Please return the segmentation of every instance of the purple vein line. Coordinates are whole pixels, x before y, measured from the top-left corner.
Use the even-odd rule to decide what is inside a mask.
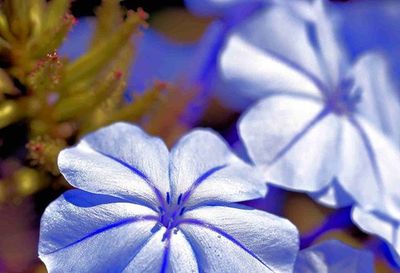
[[[359,122],[353,117],[349,117],[350,122],[360,135],[364,146],[367,152],[368,157],[375,177],[378,183],[378,187],[381,189],[383,188],[383,184],[381,174],[377,163],[376,156],[375,152],[366,132]]]
[[[167,270],[169,260],[170,252],[170,246],[171,234],[171,230],[167,231],[165,232],[167,232],[165,241],[164,242],[164,248],[163,253],[162,264],[160,269],[160,273],[165,273]]]
[[[65,246],[51,252],[47,253],[45,253],[45,255],[49,255],[73,246],[83,241],[95,236],[99,234],[115,228],[123,226],[129,224],[142,221],[156,221],[159,219],[155,216],[152,216],[148,215],[146,216],[133,217],[125,219],[124,219],[120,221],[110,224],[104,227],[98,229],[73,242]]]
[[[179,224],[184,224],[200,226],[206,228],[219,234],[223,236],[238,246],[258,261],[262,264],[272,272],[276,272],[275,271],[244,245],[237,240],[232,236],[221,229],[208,223],[195,219],[184,219],[179,222]]]
[[[229,164],[225,164],[223,165],[217,166],[210,169],[205,172],[201,175],[196,180],[188,190],[183,194],[182,199],[182,204],[186,203],[186,202],[190,197],[198,186],[202,183],[209,177],[215,173],[227,167],[228,165]]]
[[[133,254],[132,256],[123,268],[121,268],[120,272],[124,272],[126,269],[136,257],[145,246],[149,243],[152,238],[153,240],[154,234],[149,237],[143,242],[139,244],[133,252]]]
[[[268,50],[266,52],[270,54],[273,57],[281,61],[293,69],[300,73],[302,73],[310,79],[317,87],[321,93],[321,95],[325,96],[329,94],[329,91],[325,84],[310,72],[294,62],[283,56],[272,51]]]
[[[138,169],[131,165],[115,157],[97,150],[92,147],[91,147],[93,150],[106,157],[111,159],[112,160],[117,162],[123,166],[127,168],[140,177],[148,184],[156,196],[158,200],[162,207],[163,208],[167,207],[166,206],[162,193],[160,191],[148,177],[147,175],[146,175]]]
[[[290,140],[286,146],[285,146],[276,154],[272,160],[270,160],[269,165],[271,165],[275,163],[281,158],[298,142],[306,135],[306,133],[310,131],[313,127],[330,113],[330,109],[326,108],[322,110],[312,119]]]

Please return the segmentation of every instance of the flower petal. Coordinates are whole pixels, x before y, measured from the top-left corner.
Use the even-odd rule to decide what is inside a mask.
[[[341,142],[338,161],[340,164],[338,170],[338,178],[344,190],[350,194],[364,209],[378,211],[384,214],[393,215],[400,215],[400,189],[397,184],[400,180],[400,172],[397,170],[400,165],[400,151],[390,140],[378,131],[365,120],[361,116],[356,119],[351,122],[346,121],[342,123],[342,131]]]
[[[363,231],[370,234],[374,234],[382,238],[390,244],[392,252],[395,257],[397,263],[400,265],[400,224],[398,219],[391,219],[388,217],[381,214],[367,211],[358,206],[355,206],[352,211],[352,219],[355,224]]]
[[[383,56],[373,53],[369,53],[360,57],[353,66],[352,73],[355,80],[355,88],[359,88],[363,91],[361,104],[359,103],[357,108],[365,118],[393,139],[396,143],[400,143],[400,102],[394,84],[389,77],[390,73],[386,61]]]
[[[185,213],[182,222],[179,227],[188,239],[192,246],[203,271],[206,272],[232,272],[232,267],[237,272],[291,272],[298,250],[298,234],[296,229],[290,222],[286,220],[265,212],[254,210],[241,206],[230,207],[214,206],[202,207]]]
[[[225,89],[236,94],[229,97],[225,94],[221,94],[224,102],[232,100],[232,106],[239,109],[243,108],[252,102],[271,94],[280,93],[288,93],[299,97],[303,96],[318,99],[320,98],[321,92],[312,80],[299,69],[277,56],[268,52],[265,52],[246,41],[238,35],[230,35],[226,47],[220,58],[220,65],[222,81]],[[235,96],[238,92],[239,97]]]
[[[131,273],[135,273],[158,272],[162,273],[163,261],[165,245],[165,242],[162,240],[165,229],[163,226],[162,229],[157,232],[141,249],[133,258],[125,268],[120,272]]]
[[[319,191],[330,183],[336,172],[336,150],[340,134],[340,120],[334,115],[327,113],[323,105],[310,100],[280,96],[263,99],[242,116],[239,126],[240,135],[253,161],[262,168],[267,179],[271,182],[285,188],[304,191]]]
[[[325,5],[325,1],[321,0],[317,0],[313,2],[312,13],[312,18],[313,16],[312,24],[309,25],[309,32],[315,31],[315,34],[308,33],[311,35],[315,35],[315,43],[314,47],[319,57],[320,66],[322,67],[322,70],[326,72],[325,79],[330,83],[330,87],[333,88],[339,84],[344,70],[348,66],[347,57],[338,42],[338,35],[337,37],[335,27],[338,23],[328,15]]]
[[[314,81],[318,80],[324,80],[324,76],[321,73],[321,68],[316,50],[313,46],[312,41],[308,35],[308,20],[300,14],[285,5],[276,5],[272,7],[263,9],[246,20],[242,23],[231,30],[230,35],[239,37],[264,53],[279,58],[286,63],[296,68],[307,75],[312,76]],[[235,59],[240,59],[240,56],[235,56]],[[228,46],[225,50],[229,50]]]
[[[133,201],[142,202],[156,208],[160,205],[161,200],[169,190],[168,168],[169,152],[165,145],[159,138],[151,137],[136,126],[125,123],[116,123],[88,135],[76,146],[62,151],[59,156],[58,162],[60,170],[70,184],[83,190],[95,193],[103,193],[120,197]]]
[[[337,180],[336,177],[331,184],[319,191],[314,193],[309,193],[310,196],[316,201],[326,206],[336,208],[340,208],[345,207],[351,205],[354,201],[352,197],[346,192]]]
[[[152,230],[157,222],[157,214],[150,209],[143,206],[123,202],[114,197],[89,193],[79,190],[73,190],[68,192],[49,205],[42,218],[39,248],[39,255],[46,265],[49,272],[117,272],[126,266],[129,260],[152,235]]]
[[[202,272],[192,247],[183,233],[178,231],[177,233],[172,235],[170,241],[170,249],[168,269],[167,272],[181,273],[190,272],[196,273],[198,272]]]
[[[340,273],[344,272],[349,273],[374,273],[373,255],[370,252],[352,248],[336,240],[330,240],[303,250],[299,252],[294,273]]]
[[[308,18],[304,18],[301,13],[289,8],[290,5],[276,5],[272,7],[264,9],[233,29],[230,35],[238,35],[244,40],[263,51],[272,55],[283,57],[285,56],[289,62],[295,64],[299,67],[303,68],[303,71],[313,75],[322,80],[319,76],[322,76],[321,69],[316,51],[308,35]]]
[[[220,201],[231,202],[248,200],[264,196],[266,191],[265,184],[252,168],[237,157],[232,152],[225,141],[213,131],[204,129],[199,129],[193,131],[182,138],[174,147],[171,152],[171,161],[170,170],[172,194],[173,199],[177,200],[182,193],[182,202],[188,202],[188,206],[206,202]]]
[[[238,103],[240,98],[249,99],[247,92],[253,88],[260,93],[258,98],[261,98],[270,92],[282,91],[299,93],[308,96],[319,96],[321,92],[326,92],[324,85],[325,75],[322,70],[318,55],[308,35],[308,21],[295,11],[285,5],[276,5],[272,7],[263,9],[246,20],[241,24],[233,28],[229,34],[231,37],[221,55],[220,62],[220,67],[223,83],[227,85],[226,90],[230,90],[229,96],[225,93],[225,99],[230,100],[234,91]],[[278,86],[277,90],[269,88]],[[254,90],[253,99],[256,93]],[[279,86],[283,83],[283,87]]]

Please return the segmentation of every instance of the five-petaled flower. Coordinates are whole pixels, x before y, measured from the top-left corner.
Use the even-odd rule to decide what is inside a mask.
[[[267,187],[259,178],[256,171],[233,154],[225,142],[212,131],[204,129],[195,130],[183,137],[170,152],[159,138],[149,136],[138,127],[124,123],[117,123],[88,135],[75,147],[60,152],[58,164],[62,173],[71,185],[79,188],[67,192],[49,205],[42,217],[39,250],[40,257],[45,263],[50,272],[230,272],[239,272],[292,272],[298,249],[298,235],[296,229],[289,221],[270,214],[232,203],[264,196]]]
[[[274,6],[259,12],[232,30],[225,49],[220,58],[221,71],[230,91],[262,99],[243,115],[239,124],[240,135],[254,163],[262,169],[268,180],[277,185],[288,189],[308,192],[321,203],[337,207],[355,204],[352,213],[353,220],[362,230],[380,235],[400,253],[400,246],[398,237],[400,216],[400,171],[400,148],[392,139],[398,139],[399,126],[394,122],[400,111],[399,104],[383,58],[379,55],[371,53],[362,56],[352,64],[339,46],[332,23],[321,0],[303,5],[298,11],[282,6]]]

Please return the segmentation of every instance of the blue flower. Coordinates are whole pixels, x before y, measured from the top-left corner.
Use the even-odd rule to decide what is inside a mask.
[[[399,192],[395,191],[399,175],[395,170],[395,162],[400,163],[400,155],[398,147],[379,129],[385,128],[385,132],[399,129],[384,127],[393,125],[392,123],[384,124],[391,112],[375,102],[379,86],[379,97],[383,102],[394,103],[390,82],[384,70],[384,62],[379,55],[364,55],[353,66],[349,66],[336,43],[329,24],[323,16],[321,2],[316,1],[315,24],[298,24],[298,20],[279,7],[266,14],[262,14],[238,33],[232,36],[221,59],[226,73],[244,90],[254,90],[264,95],[263,99],[254,106],[242,117],[239,126],[241,136],[253,161],[259,165],[265,167],[272,181],[286,188],[314,192],[326,189],[337,177],[337,184],[366,208],[394,213],[400,211],[397,200]],[[262,25],[271,26],[266,22],[272,17],[285,21],[292,38],[282,38],[269,43],[276,46],[264,44],[264,40],[274,38],[274,32],[266,32],[265,39],[245,31],[251,27],[259,32]],[[334,191],[330,199],[323,200],[326,204],[343,206],[347,203],[336,199]],[[386,200],[379,200],[377,192],[388,192]],[[282,55],[285,49],[292,49],[293,58],[290,54]],[[240,66],[248,69],[240,71]]]
[[[330,206],[339,207],[355,204],[356,208],[353,212],[353,219],[360,228],[372,233],[381,235],[380,229],[381,225],[390,225],[392,230],[382,235],[400,254],[400,247],[396,235],[399,229],[400,216],[400,173],[397,169],[400,164],[400,150],[395,141],[399,141],[399,127],[400,107],[391,81],[388,76],[386,62],[379,54],[364,54],[351,65],[335,38],[332,22],[326,15],[321,1],[316,1],[296,15],[285,7],[275,7],[261,12],[236,28],[229,39],[221,58],[221,69],[233,92],[242,92],[253,99],[263,98],[243,115],[239,124],[240,135],[253,162],[261,168],[268,180],[281,187],[292,190],[309,192],[320,202]],[[363,220],[356,214],[359,209],[374,221]]]
[[[342,272],[351,273],[374,273],[373,254],[367,251],[355,249],[340,242],[335,240],[330,240],[303,250],[299,254],[296,263],[294,273],[344,273]]]
[[[70,184],[78,189],[69,191],[50,204],[42,217],[39,250],[40,257],[45,263],[50,272],[230,272],[286,272],[292,271],[298,248],[298,235],[294,226],[288,221],[267,213],[231,203],[256,198],[265,195],[265,184],[260,181],[256,172],[232,153],[226,143],[212,131],[203,129],[195,130],[183,137],[170,152],[159,138],[151,137],[135,126],[124,123],[117,123],[88,135],[75,147],[61,151],[59,158],[60,170]]]

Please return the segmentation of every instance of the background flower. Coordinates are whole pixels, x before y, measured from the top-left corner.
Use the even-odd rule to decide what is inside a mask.
[[[306,14],[302,11],[295,17],[293,10],[278,6],[260,12],[244,22],[232,32],[221,58],[221,68],[225,79],[233,89],[251,96],[247,90],[252,90],[254,95],[252,99],[265,97],[244,114],[239,125],[240,134],[253,161],[264,170],[266,179],[284,188],[297,191],[318,192],[313,197],[326,205],[338,207],[355,203],[365,211],[381,213],[397,223],[399,193],[395,186],[400,178],[394,166],[400,164],[400,153],[398,147],[392,140],[398,129],[392,120],[397,120],[399,105],[393,84],[388,77],[384,59],[379,55],[365,54],[352,66],[335,38],[332,23],[327,16],[321,1],[316,1],[308,7]],[[370,232],[374,222],[354,220],[362,229],[365,224]],[[277,28],[283,24],[291,32],[289,36]],[[396,248],[397,240],[392,237],[388,241]],[[260,28],[266,31],[264,36],[259,35]],[[379,234],[375,228],[373,234]],[[380,110],[384,105],[389,107]]]
[[[329,240],[301,251],[297,259],[294,273],[339,273],[343,272],[354,273],[370,273],[374,272],[373,267],[373,261],[372,254],[367,251],[353,248],[335,240]]]

